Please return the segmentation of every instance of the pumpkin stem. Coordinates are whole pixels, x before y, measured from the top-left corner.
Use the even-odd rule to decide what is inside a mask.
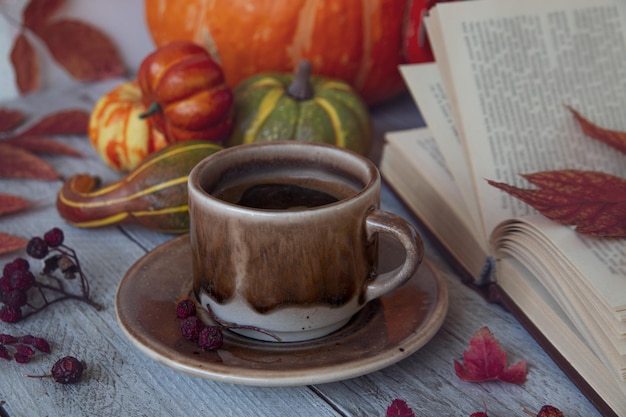
[[[161,106],[156,102],[152,102],[145,112],[139,115],[139,119],[144,119],[149,117],[156,113],[161,111]]]
[[[292,82],[287,89],[287,93],[293,98],[299,101],[307,100],[313,98],[313,88],[310,81],[311,69],[311,65],[309,61],[303,59],[299,64]]]

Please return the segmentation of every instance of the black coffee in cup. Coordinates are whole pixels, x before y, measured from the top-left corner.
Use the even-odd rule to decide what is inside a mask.
[[[361,182],[335,170],[321,166],[310,167],[289,165],[285,167],[276,166],[266,167],[248,167],[244,170],[226,173],[214,186],[204,189],[215,197],[228,202],[249,208],[279,210],[293,210],[313,208],[335,203],[352,196],[365,186]]]

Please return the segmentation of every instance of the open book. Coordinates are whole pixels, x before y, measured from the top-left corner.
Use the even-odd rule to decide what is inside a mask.
[[[594,238],[578,234],[573,228],[554,223],[516,199],[488,184],[487,179],[525,188],[533,188],[519,175],[564,168],[594,170],[626,178],[626,156],[584,135],[567,106],[571,106],[600,127],[626,132],[626,3],[621,0],[478,0],[437,4],[431,11],[426,24],[437,62],[400,67],[428,128],[388,133],[380,167],[384,178],[461,268],[473,286],[497,293],[520,318],[604,415],[626,415],[626,238]]]

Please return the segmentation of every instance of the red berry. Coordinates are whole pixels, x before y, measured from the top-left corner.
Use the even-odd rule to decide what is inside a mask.
[[[53,379],[57,382],[64,384],[70,384],[78,382],[82,375],[84,368],[83,363],[76,358],[71,356],[67,356],[58,360],[52,367],[51,372]]]
[[[0,277],[0,294],[5,294],[9,292],[12,288],[11,282],[10,281],[8,277],[4,276]]]
[[[63,231],[59,228],[55,227],[44,234],[44,239],[48,246],[53,247],[58,247],[63,243],[64,239],[64,235]]]
[[[28,270],[19,270],[12,273],[9,278],[10,282],[12,288],[21,290],[25,291],[31,288],[35,281],[35,276]]]
[[[38,259],[42,259],[48,254],[49,250],[48,245],[45,240],[39,237],[34,237],[29,240],[26,248],[26,252],[32,257]]]
[[[0,311],[0,321],[8,323],[14,323],[20,321],[22,317],[22,312],[20,308],[15,308],[5,305]]]
[[[84,364],[76,358],[71,356],[66,356],[56,361],[52,367],[50,375],[27,375],[28,377],[35,378],[47,378],[52,377],[56,382],[64,384],[71,384],[76,383],[81,379],[84,369]]]
[[[7,306],[17,309],[27,304],[27,296],[26,292],[18,289],[15,289],[5,294],[2,300]]]
[[[189,299],[181,300],[177,305],[176,310],[177,317],[180,319],[184,319],[196,315],[196,307],[193,301]]]
[[[204,324],[197,316],[191,316],[182,320],[180,324],[181,333],[185,339],[196,342],[202,329],[206,326]]]
[[[222,346],[223,342],[223,335],[221,329],[217,326],[205,326],[200,332],[198,338],[198,343],[201,348],[205,350],[218,350]]]
[[[19,270],[29,270],[30,266],[28,261],[23,258],[17,258],[12,261],[6,264],[3,269],[3,276],[8,278],[12,272]]]

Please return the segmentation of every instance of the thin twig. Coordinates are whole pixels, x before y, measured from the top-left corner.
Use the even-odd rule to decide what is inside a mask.
[[[269,331],[264,329],[253,326],[245,325],[240,325],[232,322],[228,322],[221,319],[215,315],[211,308],[209,304],[206,304],[206,308],[209,314],[210,318],[223,327],[229,329],[238,329],[249,330],[257,332],[262,333],[274,339],[278,342],[282,342],[281,338]]]

